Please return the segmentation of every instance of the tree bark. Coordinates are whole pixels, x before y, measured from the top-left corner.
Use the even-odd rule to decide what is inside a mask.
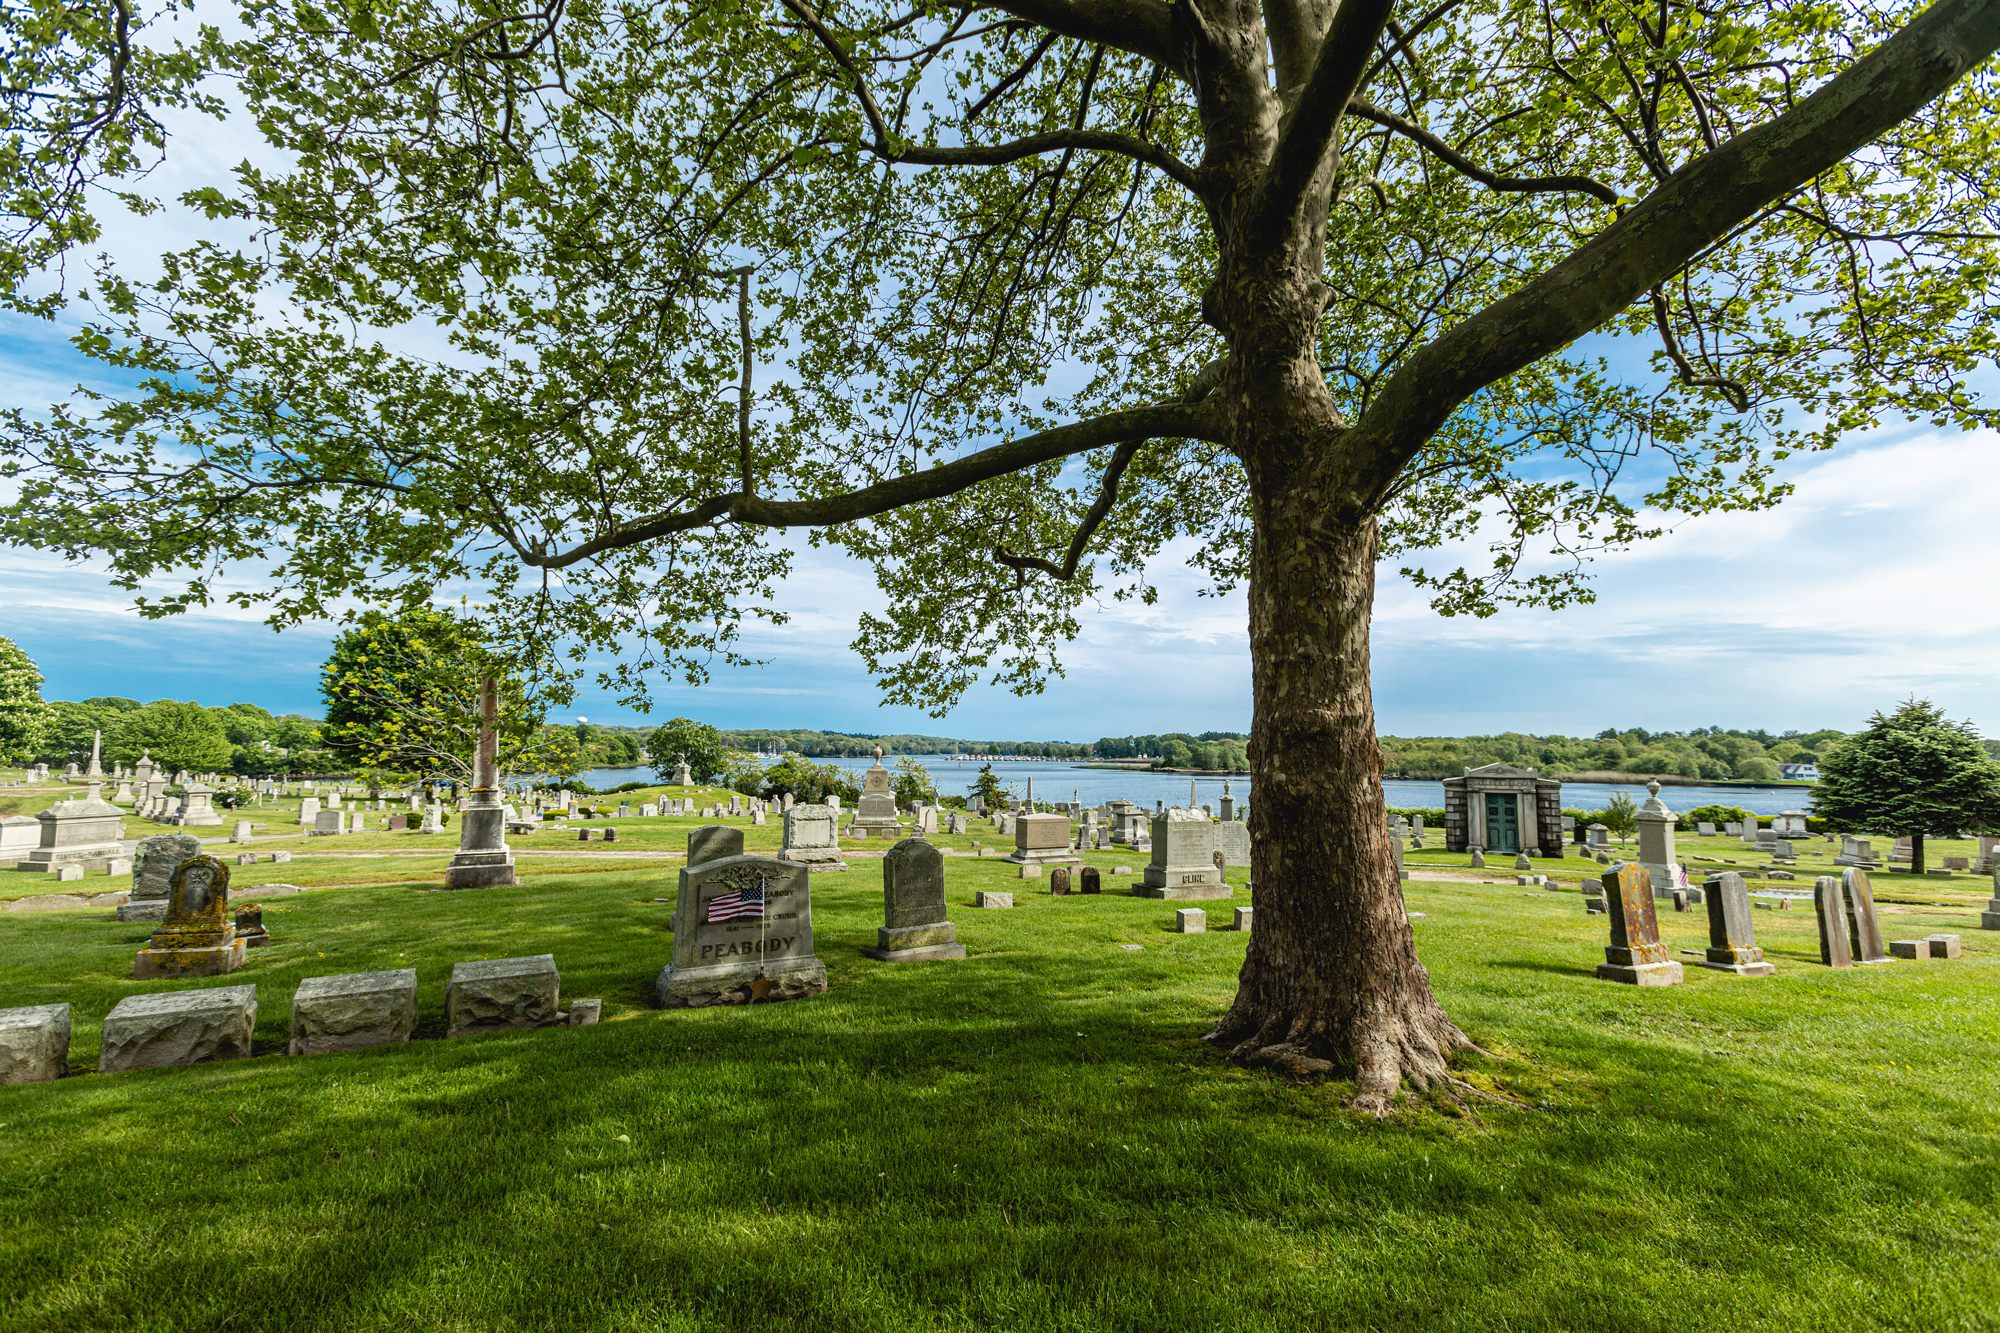
[[[1450,1079],[1448,1055],[1473,1045],[1445,1016],[1417,954],[1393,860],[1372,705],[1369,638],[1379,536],[1374,516],[1353,492],[1330,401],[1296,383],[1292,393],[1245,393],[1254,435],[1237,446],[1249,474],[1256,524],[1248,594],[1255,717],[1249,755],[1256,789],[1251,811],[1254,926],[1233,1007],[1209,1037],[1238,1062],[1300,1075],[1354,1073],[1357,1108],[1385,1115],[1405,1079],[1419,1089]]]

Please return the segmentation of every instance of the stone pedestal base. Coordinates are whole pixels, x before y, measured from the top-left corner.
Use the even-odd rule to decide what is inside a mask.
[[[1131,896],[1164,900],[1200,900],[1230,898],[1234,893],[1218,869],[1211,865],[1158,868],[1151,866],[1146,867],[1141,881],[1132,885]]]
[[[122,844],[112,842],[45,849],[39,848],[29,851],[25,858],[16,863],[16,870],[30,872],[55,872],[73,866],[89,871],[107,871],[113,859],[122,859],[128,856]]]
[[[237,939],[219,946],[177,949],[143,949],[137,954],[133,976],[135,980],[171,979],[223,975],[236,970],[244,961],[246,945],[245,940]]]
[[[408,1043],[416,1021],[416,972],[407,970],[308,978],[301,982],[293,997],[288,1055],[344,1052],[376,1045]]]
[[[518,885],[512,851],[489,851],[477,852],[459,851],[446,869],[446,888],[453,889]]]
[[[781,852],[778,859],[806,865],[809,873],[846,872],[849,868],[838,848],[793,848]]]
[[[1001,859],[1011,863],[1036,866],[1081,864],[1081,858],[1074,854],[1074,849],[1067,847],[1060,848],[1017,849]]]
[[[1990,901],[1986,910],[1982,911],[1980,922],[1982,929],[1991,930],[2000,930],[2000,898],[1995,898]]]
[[[668,964],[656,978],[655,997],[658,1008],[697,1008],[720,1004],[747,1004],[753,1001],[752,984],[762,971],[771,984],[760,1003],[805,998],[827,991],[825,965],[815,957],[773,961],[766,967],[755,962],[683,968]]]
[[[166,899],[149,899],[125,902],[116,909],[116,919],[121,922],[164,923],[168,904]]]
[[[931,924],[898,928],[878,927],[878,947],[862,950],[865,957],[892,962],[961,959],[967,956],[965,946],[955,941],[955,928],[949,921]]]
[[[1645,964],[1620,964],[1607,962],[1597,966],[1596,973],[1598,979],[1642,986],[1663,986],[1683,983],[1685,970],[1680,962],[1670,961]]]
[[[1696,960],[1695,966],[1725,972],[1744,977],[1758,977],[1774,975],[1775,966],[1768,962],[1762,962],[1743,964],[1704,960]]]
[[[848,836],[859,838],[880,838],[898,842],[903,836],[901,823],[893,821],[871,821],[858,818],[851,823],[848,832]]]

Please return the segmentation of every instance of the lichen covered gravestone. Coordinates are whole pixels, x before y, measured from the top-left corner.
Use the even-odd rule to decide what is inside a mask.
[[[813,951],[808,865],[801,862],[743,855],[725,855],[705,860],[691,846],[688,867],[681,871],[673,921],[674,939],[672,960],[660,971],[655,984],[656,1001],[661,1008],[696,1007],[802,998],[826,991],[826,969]],[[799,806],[796,815],[816,808],[830,816],[830,807]]]
[[[203,855],[188,858],[173,872],[166,916],[148,944],[135,958],[133,979],[144,980],[221,975],[233,971],[243,963],[245,946],[226,917],[230,869],[218,858]]]
[[[884,924],[878,931],[878,946],[863,951],[866,956],[883,961],[917,961],[959,959],[966,957],[966,947],[955,940],[955,927],[947,918],[943,856],[938,849],[917,837],[896,843],[883,857]]]
[[[1685,978],[1681,963],[1671,960],[1660,938],[1650,876],[1641,865],[1624,861],[1601,878],[1610,918],[1611,943],[1605,950],[1606,962],[1597,966],[1597,978],[1627,984],[1658,986],[1677,984]]]
[[[1814,899],[1820,942],[1820,954],[1823,965],[1839,968],[1851,967],[1853,962],[1848,935],[1841,883],[1833,877],[1823,876],[1816,879]]]
[[[1746,977],[1770,976],[1776,968],[1764,958],[1763,950],[1756,945],[1753,919],[1746,887],[1742,875],[1731,871],[1709,877],[1705,887],[1711,942],[1698,966]]]

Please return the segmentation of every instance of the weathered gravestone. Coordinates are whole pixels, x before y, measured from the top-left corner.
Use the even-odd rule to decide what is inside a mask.
[[[838,845],[834,811],[827,806],[816,804],[798,804],[787,810],[784,816],[783,847],[780,853],[781,860],[802,864],[812,873],[846,871],[848,867]]]
[[[1814,896],[1822,964],[1838,968],[1852,967],[1853,963],[1843,901],[1844,895],[1839,881],[1833,877],[1823,876],[1816,879]]]
[[[1850,950],[1855,963],[1863,965],[1886,962],[1890,960],[1884,948],[1868,876],[1864,870],[1851,867],[1843,870],[1841,877],[1841,889]]]
[[[63,1077],[66,1072],[71,1032],[70,1006],[66,1003],[0,1010],[0,1085],[49,1081]]]
[[[899,842],[883,856],[885,924],[879,929],[877,947],[863,951],[866,956],[884,961],[917,961],[965,958],[967,949],[955,940],[955,928],[947,918],[943,856],[939,850],[921,839],[913,838]]]
[[[257,1010],[256,988],[253,984],[123,997],[107,1016],[102,1024],[98,1072],[187,1065],[211,1061],[250,1058]]]
[[[1071,878],[1070,871],[1065,867],[1056,867],[1051,871],[1050,880],[1050,894],[1057,896],[1068,896],[1071,892]]]
[[[1099,867],[1086,865],[1080,868],[1078,893],[1089,895],[1097,895],[1101,893],[1101,876]]]
[[[688,867],[681,871],[673,925],[673,957],[656,978],[656,1001],[663,1009],[797,999],[825,992],[827,987],[825,966],[813,953],[808,864],[749,855],[725,855],[703,861],[700,849],[691,845]],[[793,815],[817,808],[827,816],[826,831],[831,834],[831,808],[798,806]]]
[[[1022,814],[1013,820],[1012,827],[1015,838],[1015,847],[1006,860],[1020,864],[1036,866],[1077,862],[1071,843],[1071,825],[1067,816],[1053,813],[1030,813]]]
[[[1196,900],[1228,898],[1234,894],[1214,862],[1216,825],[1198,812],[1175,809],[1154,817],[1151,827],[1151,861],[1144,870],[1142,880],[1131,887],[1133,896],[1169,900]]]
[[[452,1038],[483,1031],[536,1028],[561,1024],[559,974],[552,954],[454,964],[447,986],[447,1037]]]
[[[1732,872],[1709,876],[1705,886],[1710,944],[1698,966],[1748,977],[1767,976],[1775,973],[1775,967],[1765,960],[1762,949],[1756,945],[1753,919],[1746,887],[1742,875]]]
[[[1697,831],[1699,837],[1714,837],[1718,833],[1713,823],[1703,821],[1697,823]]]
[[[1605,950],[1606,962],[1596,968],[1598,979],[1645,986],[1662,986],[1680,983],[1685,977],[1681,963],[1671,960],[1659,936],[1653,890],[1647,871],[1638,864],[1623,861],[1601,878],[1610,918],[1611,943]]]
[[[1992,895],[1985,909],[1981,912],[1980,928],[1988,930],[2000,930],[2000,864],[1996,864],[1992,872]],[[1996,857],[1996,862],[2000,862],[2000,857]]]
[[[320,837],[338,836],[346,832],[345,815],[340,809],[323,809],[316,814],[311,836]]]
[[[245,944],[226,917],[230,869],[219,859],[206,855],[188,858],[172,874],[166,915],[147,946],[136,955],[133,977],[142,980],[222,975],[235,970],[244,960]]]
[[[341,1052],[379,1045],[407,1043],[415,1027],[417,980],[414,968],[388,971],[307,978],[298,985],[292,1002],[288,1054],[299,1055]]]

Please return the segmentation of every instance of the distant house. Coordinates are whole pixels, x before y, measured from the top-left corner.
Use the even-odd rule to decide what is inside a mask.
[[[1799,780],[1817,782],[1819,774],[1816,764],[1807,763],[1780,764],[1780,776],[1787,780]]]

